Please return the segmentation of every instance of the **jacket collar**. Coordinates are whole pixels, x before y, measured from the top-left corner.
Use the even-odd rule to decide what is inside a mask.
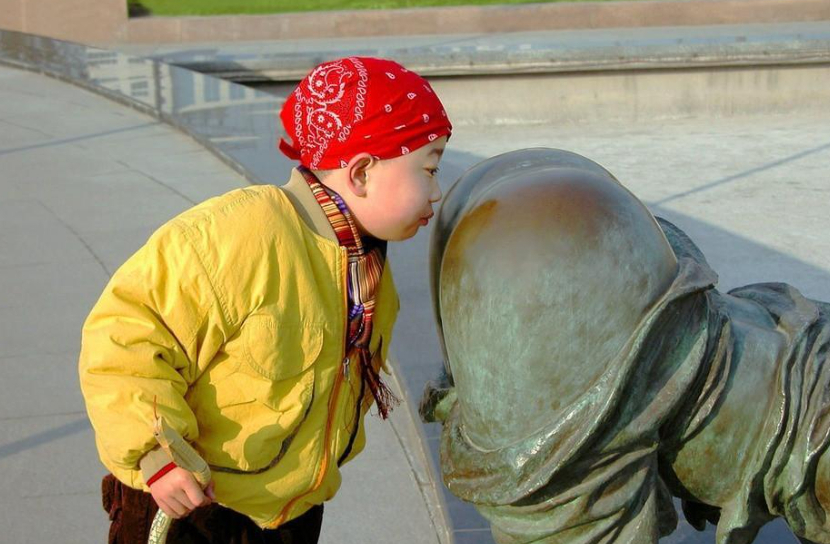
[[[280,187],[285,193],[305,224],[316,234],[339,244],[337,237],[326,216],[307,183],[300,172],[295,167],[292,171],[290,179],[286,184]]]

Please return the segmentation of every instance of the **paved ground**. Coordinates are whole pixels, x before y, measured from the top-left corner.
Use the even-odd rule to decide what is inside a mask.
[[[246,183],[188,137],[144,115],[93,94],[40,75],[0,67],[0,324],[0,476],[0,524],[3,542],[76,544],[105,541],[107,518],[100,506],[99,482],[104,470],[98,461],[79,390],[76,370],[81,324],[112,272],[165,220],[198,201]],[[430,544],[438,541],[401,441],[390,425],[368,418],[369,446],[364,454],[345,468],[343,492],[327,507],[321,543],[348,542],[387,543],[391,534],[404,543]]]

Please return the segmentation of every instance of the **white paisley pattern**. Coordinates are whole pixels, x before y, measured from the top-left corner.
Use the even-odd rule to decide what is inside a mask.
[[[305,87],[306,97],[299,87],[295,90],[296,102],[294,108],[295,134],[299,146],[314,151],[309,166],[313,169],[318,166],[331,140],[336,136],[339,142],[345,142],[351,132],[353,123],[363,120],[366,103],[366,96],[369,76],[365,67],[357,58],[348,58],[316,67],[307,78]],[[357,90],[353,110],[353,120],[345,122],[338,106],[343,98],[347,82],[354,77],[356,71],[358,77]],[[307,127],[307,135],[303,134],[303,126]],[[305,123],[301,122],[305,116]]]
[[[292,134],[293,144],[281,139],[280,148],[291,160],[299,160],[310,169],[346,167],[351,156],[361,151],[388,158],[407,154],[428,142],[433,142],[442,134],[449,134],[452,128],[442,107],[429,84],[422,78],[391,61],[370,58],[348,57],[318,65],[295,89],[280,114],[287,133]],[[369,94],[370,79],[373,90]]]

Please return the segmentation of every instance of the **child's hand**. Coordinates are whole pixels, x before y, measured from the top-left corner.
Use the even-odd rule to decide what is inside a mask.
[[[212,479],[204,491],[190,471],[177,467],[172,470],[151,484],[150,491],[155,501],[161,510],[170,517],[176,519],[183,517],[199,506],[204,506],[211,503],[214,497],[213,492],[214,483]]]

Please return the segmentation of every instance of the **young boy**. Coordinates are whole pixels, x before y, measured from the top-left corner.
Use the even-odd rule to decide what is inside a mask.
[[[280,116],[291,143],[281,141],[280,150],[301,163],[285,186],[253,186],[229,192],[190,209],[160,228],[115,274],[84,324],[80,364],[81,385],[102,462],[112,472],[103,482],[104,505],[111,518],[110,542],[145,542],[157,506],[177,520],[171,528],[169,542],[317,542],[324,501],[334,496],[340,484],[339,467],[362,450],[365,439],[362,419],[374,400],[384,419],[394,400],[379,376],[389,345],[399,303],[385,255],[386,241],[410,239],[428,221],[441,194],[436,177],[439,161],[452,128],[441,103],[426,80],[391,61],[371,58],[345,58],[318,66],[302,81],[284,105]],[[153,437],[155,414],[193,445],[211,468],[212,480],[204,491],[190,472],[175,465]]]

